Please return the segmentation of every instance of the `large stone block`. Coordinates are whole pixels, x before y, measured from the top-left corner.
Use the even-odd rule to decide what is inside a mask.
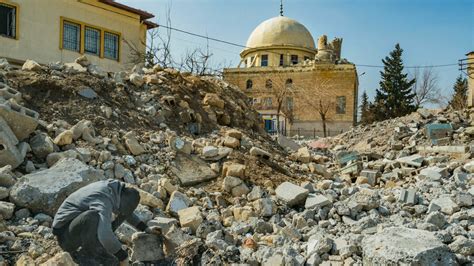
[[[132,237],[132,241],[133,245],[131,259],[132,261],[141,262],[155,262],[164,259],[163,247],[163,243],[160,237],[153,234],[149,234],[141,232],[136,232]]]
[[[2,117],[10,127],[13,132],[17,138],[20,141],[28,137],[36,128],[38,124],[38,120],[39,114],[34,111],[11,102],[4,102],[0,104],[0,117]]]
[[[194,206],[178,211],[178,214],[181,227],[187,227],[191,228],[193,232],[197,232],[196,231],[199,226],[203,221],[203,219],[200,211],[198,206]]]
[[[308,190],[296,185],[289,182],[284,182],[277,187],[275,191],[278,198],[285,202],[288,206],[292,206],[297,205],[304,202],[307,197],[309,193],[309,191]]]
[[[171,171],[178,177],[180,181],[183,186],[189,186],[208,181],[214,179],[217,175],[207,164],[196,156],[188,155],[179,153],[177,155],[173,165],[171,167]]]
[[[104,177],[102,173],[88,166],[76,159],[63,159],[57,163],[51,168],[23,176],[12,188],[10,194],[10,198],[17,206],[27,208],[35,212],[43,212],[53,216],[61,204],[68,195],[80,188],[95,181],[103,180]]]
[[[457,265],[455,256],[446,245],[441,242],[434,234],[428,231],[398,227],[385,228],[382,232],[367,237],[362,241],[363,259],[363,264],[366,265],[446,265]]]

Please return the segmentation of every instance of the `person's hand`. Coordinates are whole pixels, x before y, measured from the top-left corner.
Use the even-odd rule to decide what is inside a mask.
[[[122,266],[129,266],[130,265],[129,262],[128,258],[122,261],[120,261],[119,265]]]
[[[163,234],[162,233],[161,228],[160,228],[157,226],[150,226],[145,229],[145,233],[159,235]]]

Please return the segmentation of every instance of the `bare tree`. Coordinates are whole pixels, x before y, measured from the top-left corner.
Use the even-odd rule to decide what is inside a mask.
[[[275,100],[276,106],[277,128],[277,133],[281,135],[280,115],[283,114],[285,115],[285,118],[287,118],[287,114],[292,114],[292,108],[288,106],[289,102],[288,101],[290,97],[293,93],[292,88],[293,90],[293,84],[292,80],[282,73],[278,73],[277,75],[272,76],[272,83],[271,94]]]
[[[326,93],[334,89],[334,85],[326,79],[321,79],[323,80],[319,80],[310,86],[301,86],[295,89],[299,95],[299,99],[303,101],[308,107],[312,109],[319,114],[322,124],[324,137],[327,137],[327,122],[331,120],[336,108],[336,104],[334,100],[331,100],[331,96]]]
[[[128,46],[131,52],[130,55],[130,61],[135,64],[141,63],[145,63],[146,66],[151,66],[158,64],[164,67],[173,67],[174,63],[171,52],[171,0],[166,8],[165,23],[164,25],[154,29],[148,30],[146,42],[141,41],[141,47],[145,46],[145,51],[139,48],[138,45],[126,39],[123,39],[124,43]],[[159,30],[163,29],[164,33]]]
[[[432,104],[441,105],[443,100],[440,97],[441,93],[440,89],[438,85],[438,74],[431,68],[424,68],[421,72],[419,68],[416,68],[412,74],[415,80],[415,84],[413,86],[413,91],[415,94],[414,101],[417,108],[423,106],[427,104]]]

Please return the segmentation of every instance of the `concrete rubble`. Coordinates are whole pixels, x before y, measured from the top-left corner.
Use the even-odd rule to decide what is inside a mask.
[[[179,262],[183,265],[455,265],[469,265],[474,259],[474,237],[473,184],[474,110],[420,110],[410,115],[366,126],[358,126],[338,136],[316,140],[294,140],[281,136],[274,139],[263,131],[257,114],[248,103],[248,98],[237,89],[216,78],[195,76],[158,66],[147,68],[137,65],[132,72],[105,73],[83,56],[72,63],[41,66],[29,60],[22,70],[15,70],[0,60],[0,115],[0,265],[70,265],[81,264],[81,259],[60,250],[50,228],[55,211],[65,197],[80,187],[94,181],[106,178],[118,179],[139,189],[141,198],[136,213],[147,225],[159,228],[159,235],[140,232],[125,223],[116,232],[120,240],[129,248],[131,261],[137,265]]]

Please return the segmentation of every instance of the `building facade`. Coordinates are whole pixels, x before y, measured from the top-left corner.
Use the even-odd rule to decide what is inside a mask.
[[[101,67],[107,71],[118,71],[126,69],[132,66],[140,53],[145,53],[147,30],[158,26],[148,20],[155,17],[151,14],[116,2],[112,0],[0,0],[0,57],[6,58],[11,64],[22,64],[26,59],[31,59],[43,64],[54,62],[71,62],[82,54],[86,54],[91,62]]]
[[[336,38],[329,43],[325,34],[319,38],[317,49],[311,33],[304,26],[295,20],[282,16],[263,21],[251,34],[247,42],[246,47],[241,53],[241,61],[237,67],[224,69],[224,79],[231,84],[236,85],[251,98],[254,106],[262,116],[266,131],[275,132],[279,128],[279,132],[288,135],[323,136],[325,130],[328,135],[340,133],[348,129],[357,122],[358,77],[355,65],[341,58],[342,39]]]

